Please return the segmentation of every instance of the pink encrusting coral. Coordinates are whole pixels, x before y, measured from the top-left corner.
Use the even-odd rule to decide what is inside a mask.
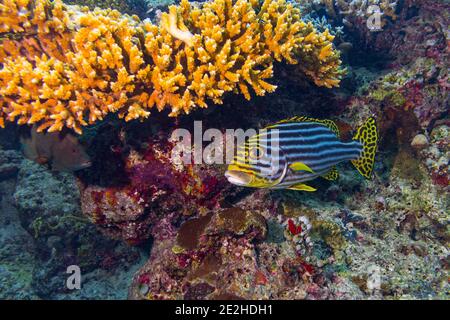
[[[224,190],[229,187],[220,171],[210,167],[196,166],[190,164],[178,166],[172,162],[170,149],[174,146],[167,138],[151,138],[146,143],[146,149],[139,151],[133,150],[126,156],[124,174],[127,180],[126,184],[109,187],[102,187],[94,185],[87,185],[80,180],[81,200],[83,212],[104,231],[114,238],[123,239],[130,243],[135,244],[151,237],[153,224],[171,213],[177,213],[177,216],[188,216],[213,209],[222,197]]]

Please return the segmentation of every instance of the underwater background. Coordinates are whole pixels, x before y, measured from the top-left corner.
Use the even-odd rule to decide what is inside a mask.
[[[450,5],[448,1],[390,0],[303,0],[293,1],[221,0],[192,2],[165,0],[56,1],[0,0],[0,150],[0,299],[449,299],[449,189],[450,126],[448,89]],[[173,143],[170,137],[175,128],[185,128],[193,132],[194,121],[202,121],[203,129],[256,129],[296,115],[335,121],[343,141],[350,141],[356,129],[369,117],[375,117],[379,136],[373,179],[364,179],[349,162],[338,164],[339,178],[333,182],[320,178],[310,182],[317,192],[244,188],[230,184],[224,175],[227,166],[215,164],[180,165],[171,161]],[[68,266],[78,266],[81,271],[81,289],[68,287]],[[36,130],[53,131],[51,140],[36,136]]]

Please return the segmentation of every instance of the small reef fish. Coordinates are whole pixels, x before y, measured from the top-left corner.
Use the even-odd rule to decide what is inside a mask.
[[[38,133],[36,130],[36,126],[31,127],[31,134],[27,137],[21,136],[20,140],[23,154],[27,158],[40,164],[47,164],[52,170],[70,172],[86,168],[92,165],[89,157],[75,136],[69,133],[63,134],[58,132],[48,133]]]
[[[347,53],[352,50],[353,46],[353,44],[349,42],[344,42],[340,44],[339,44],[338,48],[341,52],[342,53]]]
[[[283,120],[260,131],[260,133],[250,137],[244,144],[238,145],[236,155],[224,174],[230,183],[241,186],[261,188],[302,190],[303,191],[316,191],[316,189],[303,183],[321,177],[330,180],[335,180],[339,177],[336,165],[341,162],[350,160],[359,172],[367,179],[371,178],[377,146],[378,136],[375,120],[372,116],[357,130],[351,142],[342,142],[339,137],[339,131],[335,123],[330,120],[323,120],[305,117],[296,117],[289,119]]]

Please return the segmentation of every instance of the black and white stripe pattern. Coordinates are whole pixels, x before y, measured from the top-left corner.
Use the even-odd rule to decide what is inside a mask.
[[[282,167],[298,162],[302,162],[312,169],[314,173],[303,171],[296,172],[289,169],[282,181],[278,185],[271,187],[278,189],[287,188],[293,185],[314,179],[325,174],[335,165],[341,162],[356,159],[360,157],[363,147],[359,141],[354,141],[346,143],[339,140],[334,132],[326,126],[320,123],[310,122],[295,122],[291,123],[281,123],[269,127],[267,131],[261,133],[250,142],[251,145],[257,140],[259,145],[265,145],[266,157],[251,166],[260,174],[267,176],[277,159],[273,159],[269,156],[275,151],[283,154],[277,167]]]

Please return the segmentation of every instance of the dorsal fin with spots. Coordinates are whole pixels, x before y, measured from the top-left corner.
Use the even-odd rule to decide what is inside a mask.
[[[372,174],[377,147],[378,139],[378,134],[375,119],[376,118],[370,117],[362,126],[358,128],[353,140],[356,140],[362,143],[363,149],[360,157],[356,159],[351,161],[357,169],[366,179],[370,179]]]
[[[334,121],[327,119],[318,119],[305,116],[296,116],[294,117],[282,120],[268,127],[268,128],[272,128],[276,127],[276,125],[285,123],[300,122],[313,122],[321,124],[327,127],[335,133],[338,138],[340,137],[340,133],[338,128]]]

